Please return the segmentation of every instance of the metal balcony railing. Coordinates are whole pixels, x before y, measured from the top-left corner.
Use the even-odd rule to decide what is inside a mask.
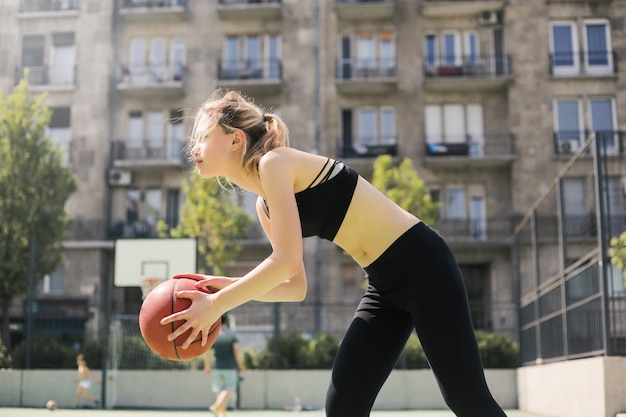
[[[501,135],[465,135],[461,137],[448,136],[442,137],[426,136],[426,153],[430,156],[467,156],[473,158],[511,156],[515,155],[515,149],[514,136],[510,134],[503,134]]]
[[[219,0],[218,4],[223,5],[245,5],[249,4],[249,5],[265,3],[278,3],[278,4],[282,3],[282,0]]]
[[[175,140],[157,139],[143,141],[135,141],[119,140],[114,143],[113,150],[113,156],[114,160],[139,161],[148,161],[152,160],[157,161],[169,160],[173,161],[182,162],[184,157],[184,141],[180,139]]]
[[[443,56],[428,56],[424,57],[423,71],[425,76],[430,78],[441,77],[455,77],[478,78],[500,77],[509,76],[511,73],[511,57],[508,55],[447,55]]]
[[[618,74],[618,59],[617,54],[613,51],[574,51],[556,52],[550,54],[550,74],[554,76],[610,75]]]
[[[73,11],[79,9],[79,0],[20,0],[19,7],[19,13],[29,13],[52,12]]]
[[[160,9],[175,8],[187,8],[187,0],[124,0],[122,4],[122,8],[128,9],[145,8],[156,8]]]
[[[31,86],[51,86],[74,86],[75,82],[76,66],[31,66],[29,67],[17,67],[15,73],[15,84],[17,85],[24,76],[25,69],[29,70],[28,81]]]
[[[438,221],[436,229],[444,238],[449,239],[453,242],[466,241],[471,241],[475,242],[482,241],[495,241],[508,242],[512,239],[514,227],[519,219],[512,217],[506,217],[502,218],[466,219],[442,219]]]
[[[271,59],[267,60],[218,60],[218,80],[280,80],[282,77],[282,62],[278,59]]]
[[[371,158],[386,154],[393,156],[398,156],[398,147],[397,138],[393,141],[380,142],[378,141],[369,141],[362,143],[352,143],[349,141],[339,140],[339,144],[337,150],[337,156],[341,158]]]
[[[336,76],[338,80],[374,80],[384,78],[396,77],[397,67],[395,59],[386,59],[382,58],[378,59],[365,59],[352,58],[348,59],[340,59],[337,61]]]
[[[157,85],[165,83],[179,83],[184,84],[186,75],[186,67],[180,63],[162,63],[164,64],[140,65],[132,65],[122,64],[119,71],[118,78],[119,83],[127,84],[133,86],[138,86]]]
[[[623,155],[624,151],[624,132],[620,131],[601,131],[579,130],[560,130],[553,133],[553,141],[556,155],[566,156],[570,156],[576,153],[588,136],[593,133],[599,141],[605,155]],[[590,154],[594,151],[590,147],[585,153]]]

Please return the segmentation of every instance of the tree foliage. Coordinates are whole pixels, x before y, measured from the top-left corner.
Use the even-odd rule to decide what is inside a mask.
[[[410,159],[406,157],[398,166],[394,166],[391,156],[387,155],[381,155],[374,162],[372,184],[381,191],[402,208],[413,214],[431,226],[435,228],[438,220],[439,207],[439,203],[433,202],[427,189]]]
[[[46,137],[45,133],[51,114],[45,103],[45,94],[34,98],[28,95],[28,81],[22,80],[12,95],[6,96],[0,90],[0,313],[4,316],[2,334],[5,345],[9,346],[9,329],[8,310],[13,298],[25,294],[28,288],[29,256],[30,238],[37,238],[36,265],[36,278],[40,279],[45,275],[53,272],[62,259],[62,242],[70,221],[64,206],[67,200],[76,189],[77,185],[73,171],[64,164],[60,149],[56,144]]]
[[[622,268],[624,276],[624,284],[626,287],[626,232],[623,232],[619,237],[615,237],[611,239],[610,243],[609,254],[611,258],[611,263],[616,266]]]
[[[198,273],[211,273],[217,275],[224,274],[224,267],[235,260],[241,248],[236,239],[245,235],[252,222],[250,214],[238,205],[227,191],[223,189],[215,179],[205,180],[197,175],[193,175],[183,180],[182,189],[185,199],[181,212],[181,220],[178,226],[168,231],[162,223],[158,226],[162,234],[177,238],[196,238],[198,243],[198,251],[202,258],[202,263],[198,268]]]

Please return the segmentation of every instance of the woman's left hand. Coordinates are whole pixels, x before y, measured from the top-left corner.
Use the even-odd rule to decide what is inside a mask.
[[[185,321],[175,331],[168,335],[167,339],[171,341],[191,329],[191,333],[181,347],[187,349],[200,333],[202,337],[201,345],[205,346],[207,342],[209,333],[213,324],[220,319],[223,313],[215,309],[214,303],[216,299],[216,295],[194,290],[179,291],[174,294],[178,298],[186,298],[191,300],[191,305],[186,309],[165,317],[160,322],[161,326],[180,320]]]

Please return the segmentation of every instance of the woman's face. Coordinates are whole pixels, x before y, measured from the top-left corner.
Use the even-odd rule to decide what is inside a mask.
[[[204,178],[209,178],[217,176],[225,176],[233,159],[233,133],[226,133],[222,127],[218,125],[207,130],[205,134],[198,139],[191,151],[196,168],[200,176]]]

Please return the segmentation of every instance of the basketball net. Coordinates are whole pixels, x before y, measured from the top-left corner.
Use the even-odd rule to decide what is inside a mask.
[[[162,278],[145,277],[141,277],[140,280],[141,287],[142,293],[142,299],[145,299],[149,293],[161,283],[165,280]]]

